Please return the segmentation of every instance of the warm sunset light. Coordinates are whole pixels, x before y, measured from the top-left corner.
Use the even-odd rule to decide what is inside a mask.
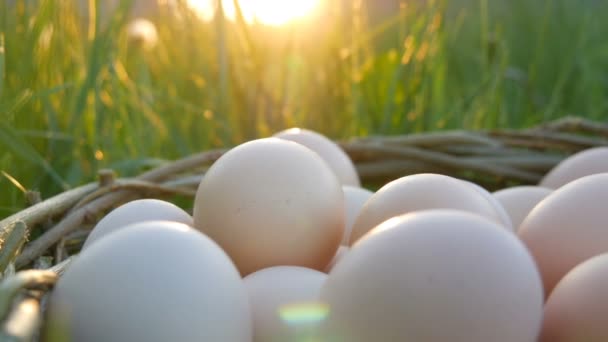
[[[292,1],[270,0],[240,0],[239,3],[244,17],[247,22],[251,23],[255,21],[265,25],[278,26],[285,24],[288,22],[308,15],[318,6],[319,0],[304,0]],[[214,0],[188,0],[190,4],[205,19],[211,19],[215,10]],[[231,20],[235,20],[236,12],[233,0],[223,0],[222,4],[226,17]]]

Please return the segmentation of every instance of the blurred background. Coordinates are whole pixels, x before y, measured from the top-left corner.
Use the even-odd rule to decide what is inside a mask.
[[[608,1],[589,0],[222,0],[95,1],[91,0],[1,0],[0,11],[0,218],[24,208],[24,189],[41,191],[43,198],[95,179],[98,168],[113,168],[122,176],[130,176],[167,161],[215,147],[229,147],[294,125],[316,130],[336,140],[368,135],[388,135],[454,129],[522,128],[571,114],[605,121],[608,108]]]

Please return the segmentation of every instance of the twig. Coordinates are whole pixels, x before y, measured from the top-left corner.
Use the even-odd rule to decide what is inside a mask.
[[[42,317],[39,300],[35,298],[27,297],[20,301],[14,306],[12,311],[9,315],[7,320],[4,322],[2,331],[0,333],[0,339],[4,341],[27,342],[32,341],[33,336],[36,334],[40,325]]]
[[[608,140],[604,139],[587,137],[564,133],[539,131],[519,131],[501,130],[487,133],[490,135],[501,139],[505,144],[509,145],[514,141],[520,144],[519,146],[524,146],[523,142],[527,141],[533,146],[537,147],[541,143],[545,144],[548,148],[560,148],[565,149],[568,151],[575,151],[597,146],[608,145]]]
[[[77,229],[93,217],[110,208],[119,203],[123,203],[131,199],[137,198],[136,194],[130,191],[125,190],[121,190],[116,192],[110,193],[102,197],[98,198],[66,216],[66,217],[51,229],[47,231],[37,239],[29,243],[23,250],[21,254],[16,258],[15,263],[16,267],[20,268],[28,264],[40,255],[65,235]]]
[[[163,186],[167,187],[171,187],[192,188],[197,189],[204,175],[205,174],[199,174],[197,175],[187,176],[180,178],[167,181],[162,184]]]
[[[343,143],[343,145],[358,142],[368,143],[375,142],[381,144],[390,144],[425,147],[445,145],[473,145],[489,147],[501,147],[500,142],[478,133],[465,131],[455,131],[432,132],[393,136],[374,136],[363,138],[359,138]]]
[[[124,184],[124,188],[112,188],[112,192],[101,189],[99,190],[108,192],[103,196],[97,198],[73,211],[54,227],[29,244],[16,259],[15,264],[17,268],[25,266],[43,253],[63,236],[75,230],[92,216],[97,215],[115,205],[138,197],[137,191],[155,191],[166,194],[180,194],[188,196],[194,196],[195,192],[188,189],[171,189],[156,185],[151,186],[149,182],[165,180],[174,174],[205,165],[219,158],[227,150],[223,149],[206,152],[182,159],[175,162],[158,168],[145,173],[135,179]]]
[[[137,179],[154,182],[164,181],[171,176],[187,171],[191,171],[196,168],[212,163],[224,154],[229,149],[216,149],[193,155],[159,167],[155,169],[142,174]]]
[[[189,197],[193,197],[196,193],[192,189],[188,189],[161,185],[136,179],[118,179],[108,186],[102,187],[91,193],[79,201],[72,209],[73,211],[106,194],[114,192],[118,190],[128,190],[139,193],[153,196],[172,195],[180,195]]]
[[[447,145],[445,146],[436,146],[433,150],[444,153],[457,156],[516,156],[521,155],[524,153],[529,155],[534,152],[524,149],[519,149],[507,147],[508,146],[496,147],[473,146],[465,145]],[[544,155],[540,153],[536,153],[536,155]]]
[[[48,269],[51,271],[55,273],[60,276],[61,276],[73,261],[77,256],[78,255],[73,255]]]
[[[448,173],[446,169],[438,166],[427,163],[416,161],[392,160],[386,160],[382,161],[359,163],[356,165],[357,171],[361,178],[368,179],[377,179],[396,178],[419,173],[440,173],[444,174]]]
[[[2,236],[7,228],[12,224],[18,221],[22,221],[29,227],[34,227],[35,225],[48,219],[59,215],[63,213],[85,195],[93,191],[97,188],[97,184],[92,183],[64,192],[19,212],[0,221],[0,236]]]
[[[542,130],[556,131],[569,132],[582,132],[594,134],[603,136],[608,138],[608,124],[596,122],[580,117],[569,116],[539,126],[535,129]]]
[[[353,143],[345,148],[351,154],[373,154],[377,156],[384,156],[390,158],[395,158],[409,160],[416,160],[450,169],[466,170],[475,171],[500,177],[512,178],[520,181],[536,183],[541,179],[542,175],[535,173],[520,170],[506,166],[486,164],[475,161],[470,161],[463,158],[459,158],[437,152],[429,151],[411,147],[375,146]]]
[[[495,164],[505,165],[510,167],[540,172],[546,172],[558,164],[563,158],[559,156],[549,155],[536,155],[538,154],[528,155],[523,154],[521,155],[516,155],[498,156],[494,157],[490,156],[476,157],[467,157],[466,160],[473,161],[480,163]]]
[[[6,279],[0,283],[0,319],[4,319],[9,312],[12,305],[13,298],[23,289],[28,288],[42,288],[54,285],[58,277],[56,272],[44,270],[25,270],[17,273],[13,276]]]

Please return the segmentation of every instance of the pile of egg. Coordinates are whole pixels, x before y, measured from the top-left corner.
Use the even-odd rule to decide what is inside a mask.
[[[250,141],[228,151],[209,168],[198,187],[192,216],[171,203],[152,199],[135,200],[113,210],[96,225],[79,254],[59,280],[50,297],[44,332],[47,340],[98,341],[439,341],[488,342],[608,341],[608,148],[587,149],[566,159],[545,176],[539,186],[514,187],[490,193],[474,183],[439,174],[416,174],[393,180],[374,193],[362,188],[352,162],[334,142],[311,130],[291,129],[269,138]]]

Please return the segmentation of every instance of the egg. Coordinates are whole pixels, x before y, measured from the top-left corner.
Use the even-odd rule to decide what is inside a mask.
[[[344,194],[345,206],[345,226],[343,238],[341,244],[347,246],[349,243],[350,236],[354,222],[366,202],[374,193],[364,188],[349,186],[341,186]]]
[[[473,182],[463,180],[465,183],[470,185],[480,194],[491,204],[503,225],[510,230],[515,231],[515,229],[511,218],[501,203],[495,198],[494,198],[490,192],[481,186]]]
[[[61,340],[94,342],[121,341],[235,341],[251,341],[252,332],[249,302],[246,289],[233,263],[220,247],[206,236],[184,224],[165,221],[149,221],[135,224],[105,237],[78,255],[58,281],[51,294],[45,331],[46,340]]]
[[[578,265],[573,269],[559,282],[549,298],[545,306],[541,342],[577,342],[581,341],[590,342],[599,342],[608,341],[608,326],[605,321],[608,316],[608,260],[608,254],[600,254]]]
[[[326,137],[314,131],[298,128],[292,128],[277,133],[272,136],[274,137],[291,141],[301,144],[309,148],[318,154],[330,167],[343,185],[360,186],[360,181],[355,166],[347,154],[335,143]]]
[[[587,176],[575,180],[557,189],[535,206],[522,223],[518,234],[533,254],[542,275],[546,294],[550,294],[557,282],[568,272],[578,264],[596,255],[608,252],[608,211],[606,207],[608,200],[608,173]]]
[[[342,245],[338,249],[335,255],[328,265],[327,265],[323,271],[325,273],[329,273],[333,268],[348,252],[350,248],[346,246]]]
[[[536,205],[553,191],[552,189],[535,186],[517,186],[500,190],[493,193],[492,195],[502,206],[508,214],[516,231],[518,231],[521,224],[525,218]]]
[[[547,173],[540,182],[538,186],[556,189],[572,181],[582,177],[594,174],[608,172],[608,147],[595,147],[581,151],[570,156],[563,160]]]
[[[99,221],[90,233],[84,243],[82,250],[88,249],[90,245],[101,238],[130,224],[146,221],[162,220],[173,221],[193,226],[193,218],[186,212],[172,203],[156,199],[140,199],[125,203],[110,212]]]
[[[439,174],[417,174],[403,177],[388,183],[371,196],[362,209],[353,226],[350,239],[351,245],[373,228],[384,221],[392,217],[411,212],[432,209],[456,209],[475,213],[488,218],[503,225],[503,219],[489,200],[471,185],[459,179]],[[510,230],[510,226],[504,228]]]
[[[243,280],[248,293],[252,311],[254,336],[253,341],[265,342],[280,341],[301,341],[313,339],[319,336],[318,327],[320,320],[324,318],[327,308],[318,301],[319,291],[327,276],[319,271],[295,266],[276,266],[257,271],[247,276]]]
[[[247,142],[228,151],[212,165],[199,185],[194,204],[194,222],[196,227],[216,241],[231,257],[243,276],[267,267],[283,265],[300,266],[322,271],[336,253],[344,232],[344,196],[338,179],[324,161],[314,152],[300,144],[276,138],[267,138]]]
[[[514,234],[495,222],[475,214],[456,210],[439,209],[416,212],[392,218],[382,223],[359,240],[333,269],[321,289],[320,299],[328,305],[328,316],[321,328],[326,341],[368,341],[483,342],[535,342],[540,331],[542,316],[543,295],[540,277],[531,255]]]

